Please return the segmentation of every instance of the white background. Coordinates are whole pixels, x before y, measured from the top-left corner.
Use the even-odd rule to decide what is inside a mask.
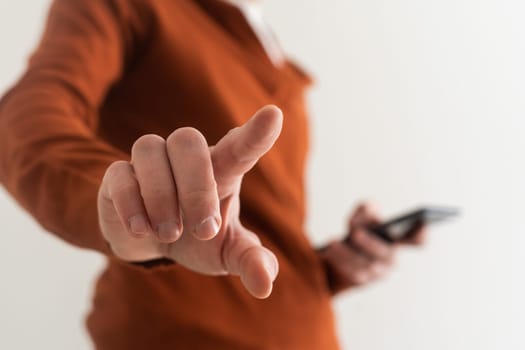
[[[435,228],[424,250],[408,250],[399,256],[397,268],[383,281],[337,298],[335,304],[343,349],[396,350],[525,349],[524,256],[525,238],[525,158],[525,4],[519,0],[392,0],[267,1],[266,14],[286,50],[318,78],[310,97],[313,145],[309,169],[310,217],[308,224],[314,243],[324,242],[343,232],[346,218],[354,204],[363,199],[374,199],[388,216],[423,203],[456,205],[463,209],[461,220]],[[0,248],[0,349],[90,349],[90,344],[83,327],[83,318],[88,309],[92,285],[104,261],[96,254],[69,247],[37,227],[4,193],[0,193],[0,218],[3,227]],[[48,0],[1,1],[0,6],[0,90],[5,90],[23,70],[27,56],[37,42],[48,4]]]

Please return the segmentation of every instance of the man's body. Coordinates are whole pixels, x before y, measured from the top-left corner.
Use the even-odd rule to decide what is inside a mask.
[[[391,264],[393,249],[368,235],[363,228],[379,219],[368,207],[358,208],[350,223],[352,246],[335,241],[320,253],[311,247],[304,233],[304,165],[308,143],[303,91],[311,81],[303,71],[287,60],[276,66],[241,13],[231,5],[217,0],[143,1],[116,0],[83,1],[56,0],[41,45],[33,57],[26,74],[0,103],[0,181],[43,226],[75,245],[97,250],[109,256],[109,265],[97,284],[93,310],[87,324],[98,349],[186,348],[199,349],[337,349],[330,299],[335,292],[376,279]],[[278,105],[264,108],[250,118],[262,105]]]

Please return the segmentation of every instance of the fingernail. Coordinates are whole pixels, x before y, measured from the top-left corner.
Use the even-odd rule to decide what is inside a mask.
[[[159,236],[159,237],[162,241],[171,242],[175,240],[179,237],[180,233],[180,230],[178,222],[174,220],[175,221],[170,221],[162,223],[158,225],[157,226],[157,232]]]
[[[269,274],[270,275],[272,280],[273,280],[277,277],[278,271],[278,265],[275,257],[267,253],[264,257],[264,261],[263,263],[266,270]]]
[[[133,233],[137,235],[146,235],[148,232],[148,226],[149,226],[145,218],[141,215],[137,215],[132,217],[128,220],[129,222],[130,228]]]
[[[214,236],[218,233],[220,228],[219,223],[219,222],[215,217],[211,216],[204,220],[198,225],[196,226],[194,231],[196,236],[199,238],[204,239],[210,238]]]

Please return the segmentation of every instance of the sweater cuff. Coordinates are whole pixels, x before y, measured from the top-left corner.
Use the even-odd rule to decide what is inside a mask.
[[[121,264],[124,264],[130,266],[134,266],[138,268],[151,269],[158,267],[168,266],[172,266],[176,264],[174,260],[167,258],[160,258],[142,261],[132,262],[126,261],[119,258],[113,253],[110,244],[105,240],[105,245],[109,253],[108,256],[110,260],[114,260]]]
[[[149,269],[161,266],[170,266],[175,265],[175,261],[172,260],[167,258],[158,258],[160,259],[155,259],[146,261],[138,262],[131,262],[132,265],[142,267]]]

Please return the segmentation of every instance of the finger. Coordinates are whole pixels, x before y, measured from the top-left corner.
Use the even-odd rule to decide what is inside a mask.
[[[229,234],[224,242],[223,259],[226,270],[231,274],[235,275],[239,275],[244,286],[254,297],[262,299],[267,297],[271,294],[273,283],[278,273],[278,261],[274,254],[269,250],[261,245],[260,241],[255,234],[241,227],[238,232]]]
[[[138,183],[134,176],[132,167],[127,161],[118,161],[111,164],[108,168],[103,179],[101,189],[102,196],[109,200],[114,207],[119,217],[122,224],[131,235],[143,236],[151,232],[149,221],[143,204]]]
[[[185,230],[187,229],[198,239],[207,240],[213,238],[219,231],[221,224],[219,201],[209,149],[205,138],[200,132],[192,128],[181,128],[172,133],[167,140],[167,146],[168,154],[175,181],[180,207],[182,212]]]
[[[176,188],[169,160],[167,155],[166,142],[162,137],[155,135],[145,135],[138,139],[132,147],[132,154],[131,158],[135,174],[139,184],[141,194],[149,220],[156,234],[160,240],[167,243],[174,242],[182,234],[181,220],[177,197]]]
[[[103,229],[104,237],[111,247],[113,251],[119,258],[129,261],[140,261],[158,258],[162,256],[161,252],[152,235],[147,235],[152,232],[142,200],[138,183],[135,178],[131,165],[125,161],[117,161],[108,167],[102,183],[100,193],[102,198],[102,202],[99,206],[99,211],[106,212],[105,206],[109,205],[114,207],[120,222],[102,220],[100,225],[107,226],[119,225],[124,227],[127,234],[123,234],[121,229],[110,227]],[[142,239],[137,239],[137,237],[142,237]]]
[[[252,168],[256,163],[273,145],[277,139],[281,131],[283,118],[281,110],[275,106],[270,105],[263,108],[256,113],[247,123],[240,127],[233,129],[218,142],[212,149],[212,157],[216,180],[220,187],[227,187],[232,184],[240,177]]]
[[[376,205],[370,202],[364,202],[359,205],[350,219],[350,228],[352,229],[359,226],[364,227],[368,227],[378,225],[380,224],[382,220]]]
[[[395,251],[394,246],[386,243],[364,229],[362,228],[358,228],[351,233],[350,238],[353,247],[363,254],[368,257],[372,260],[387,261],[392,261]]]

